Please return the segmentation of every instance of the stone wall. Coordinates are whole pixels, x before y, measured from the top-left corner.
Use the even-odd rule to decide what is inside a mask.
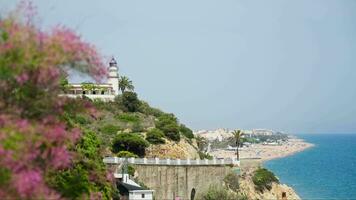
[[[201,193],[205,192],[211,184],[222,184],[224,178],[232,169],[232,167],[226,166],[218,166],[190,165],[192,166],[184,165],[179,166],[159,165],[135,165],[136,172],[138,177],[138,180],[143,183],[151,189],[155,190],[154,195],[155,199],[158,200],[168,199],[171,200],[176,198],[174,197],[180,197],[180,199],[188,199],[190,200],[192,191],[194,188],[196,192],[195,198]]]

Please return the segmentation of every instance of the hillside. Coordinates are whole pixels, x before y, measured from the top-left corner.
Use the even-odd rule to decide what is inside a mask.
[[[129,152],[134,154],[128,156],[170,158],[190,158],[192,159],[199,158],[198,147],[192,131],[183,124],[179,123],[178,119],[172,114],[165,113],[158,109],[150,107],[147,103],[138,99],[136,93],[125,90],[124,94],[118,96],[114,102],[105,102],[98,100],[93,101],[85,97],[81,100],[92,105],[95,110],[95,114],[91,113],[85,114],[77,114],[73,113],[69,114],[71,123],[79,128],[93,131],[101,141],[104,154],[114,156],[114,155],[125,156]],[[144,149],[137,149],[138,145],[144,146]]]

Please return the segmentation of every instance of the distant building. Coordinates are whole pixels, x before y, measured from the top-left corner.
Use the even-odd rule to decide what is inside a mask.
[[[72,83],[70,84],[68,89],[64,95],[74,98],[85,96],[91,99],[100,99],[104,101],[113,101],[115,98],[119,93],[119,77],[117,64],[116,59],[112,58],[109,64],[108,73],[109,71],[106,83],[95,84],[93,83],[84,83],[78,84]]]
[[[252,132],[253,135],[269,136],[273,135],[274,133],[274,131],[265,129],[253,129]]]

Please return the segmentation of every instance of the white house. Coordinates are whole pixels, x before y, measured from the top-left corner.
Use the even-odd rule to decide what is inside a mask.
[[[119,77],[117,64],[116,59],[112,58],[109,64],[108,73],[108,75],[106,83],[95,84],[89,83],[80,83],[82,84],[71,83],[68,88],[68,89],[64,95],[74,98],[78,97],[82,97],[83,95],[91,99],[100,99],[104,101],[113,101],[115,97],[119,94]]]
[[[138,184],[129,178],[129,174],[116,174],[115,172],[114,177],[118,180],[117,185],[120,195],[120,200],[153,200],[153,194],[154,190],[148,190],[143,188]]]

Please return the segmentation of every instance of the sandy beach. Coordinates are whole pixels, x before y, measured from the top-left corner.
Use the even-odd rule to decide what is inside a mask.
[[[260,161],[265,161],[278,158],[285,157],[304,150],[314,146],[313,144],[304,141],[304,140],[296,138],[292,138],[282,144],[278,145],[251,144],[253,145],[247,147],[239,148],[240,156],[241,159],[255,158],[259,158],[262,160]],[[235,157],[236,155],[234,151],[222,150],[215,150],[211,152],[210,153],[210,154],[216,157],[221,158],[228,158]]]

